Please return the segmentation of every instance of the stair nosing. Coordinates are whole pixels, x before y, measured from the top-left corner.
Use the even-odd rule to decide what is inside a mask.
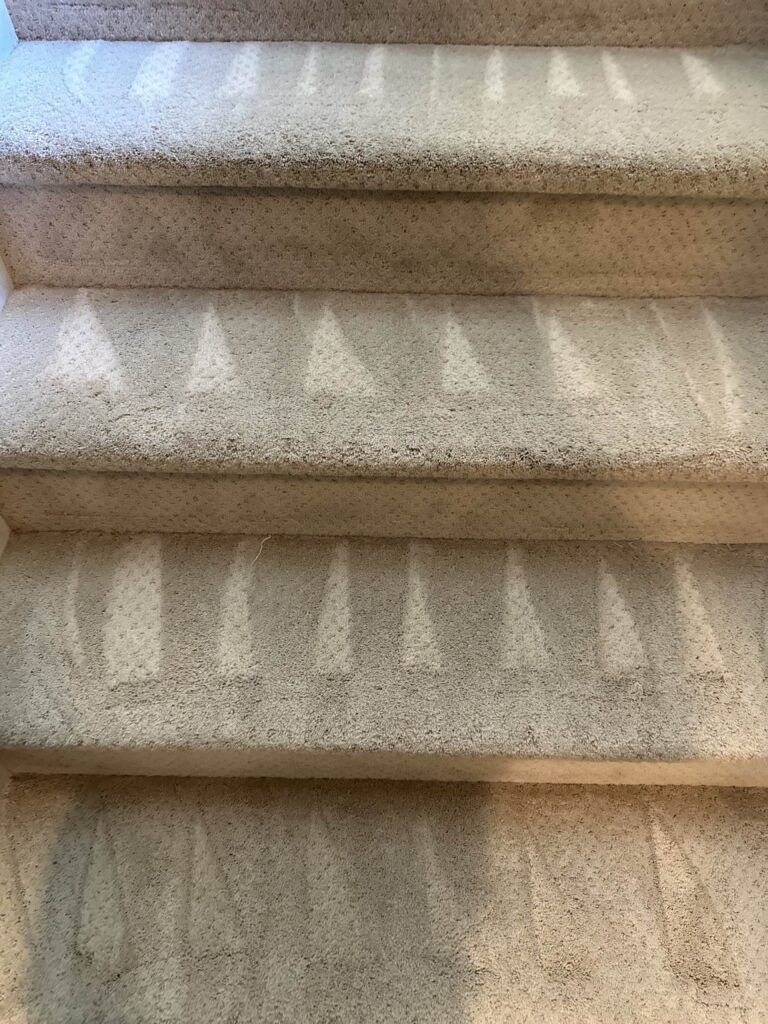
[[[386,46],[387,59],[405,63],[392,74],[397,83],[414,73],[418,84],[405,93],[420,96],[409,115],[384,113],[384,98],[365,93],[366,55],[384,48],[361,44],[114,43],[22,42],[0,74],[11,96],[0,114],[0,183],[159,186],[518,192],[765,198],[768,193],[768,132],[755,131],[766,111],[762,69],[768,49],[736,46],[695,51],[558,48]],[[428,87],[437,51],[467,63],[451,76],[452,88],[471,75],[494,93],[487,61],[509,59],[508,75],[520,60],[533,62],[532,77],[545,77],[524,99],[474,100],[451,95],[432,110]],[[245,44],[275,56],[276,75],[282,75],[280,60],[297,63],[283,95],[272,97],[275,108],[245,109],[226,73]],[[172,87],[163,85],[161,64],[132,101],[143,64],[162,52],[196,60],[196,79],[233,91],[217,98],[197,117],[184,115],[199,93],[189,88],[174,108]],[[330,80],[347,75],[363,94],[345,102],[318,89],[302,94],[301,68],[314,52],[331,63]],[[564,70],[569,87],[545,101],[547,70],[543,63],[552,53],[577,64],[593,61],[584,74],[595,79],[586,90],[578,82],[578,71]],[[614,97],[604,79],[604,60],[626,61],[629,69],[617,71],[634,101]],[[114,83],[124,57],[131,70],[121,94]],[[90,64],[104,62],[101,86]],[[665,73],[670,78],[665,92],[658,86]],[[627,83],[636,78],[638,97]],[[13,103],[19,93],[33,97]]]
[[[768,779],[768,736],[760,698],[766,658],[760,635],[768,547],[637,543],[450,541],[81,533],[13,535],[0,563],[0,641],[5,667],[0,756],[13,766],[126,766],[203,763],[230,763],[232,772],[301,773],[302,758],[321,771],[418,771],[510,774],[541,770],[550,780],[573,765],[583,780],[607,763],[637,779],[644,770],[679,780],[698,771],[711,778]]]
[[[26,286],[12,293],[0,318],[0,370],[5,380],[5,412],[0,434],[0,469],[37,470],[417,479],[664,482],[688,484],[759,484],[768,481],[768,397],[759,372],[768,299],[718,300],[639,300],[532,297],[405,296],[357,293],[235,292],[158,289],[73,289]]]

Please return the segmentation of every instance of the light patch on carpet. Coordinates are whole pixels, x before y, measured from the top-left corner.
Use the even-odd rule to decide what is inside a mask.
[[[713,346],[721,373],[723,390],[722,406],[726,429],[735,434],[745,430],[747,418],[741,395],[741,382],[730,347],[722,329],[709,308],[701,301],[701,311],[708,336]]]
[[[352,672],[352,630],[350,600],[350,546],[346,539],[336,545],[325,588],[317,628],[314,660],[316,672],[331,676]]]
[[[297,87],[298,93],[305,96],[316,94],[318,86],[318,76],[319,50],[317,45],[313,44],[308,48]]]
[[[550,93],[560,97],[577,97],[581,95],[582,90],[572,68],[569,58],[562,50],[554,49],[551,54],[548,76],[548,89]]]
[[[139,536],[129,540],[123,545],[119,562],[115,570],[110,594],[105,632],[105,653],[111,686],[131,681],[146,681],[158,677],[161,660],[162,600],[162,552],[160,538],[151,536]]]
[[[122,374],[116,354],[92,306],[88,290],[79,288],[71,312],[64,319],[57,338],[57,353],[50,369],[50,375],[61,382],[74,387],[84,385],[101,387],[113,392],[122,391],[124,387]]]
[[[505,97],[505,88],[502,55],[501,50],[495,46],[488,55],[485,67],[485,96],[487,100],[493,103],[503,102]]]
[[[678,362],[690,396],[703,416],[708,422],[712,422],[712,414],[706,397],[696,383],[685,360],[681,358]],[[651,300],[650,307],[659,324],[670,347],[674,350],[679,346],[677,332],[672,328],[659,303]]]
[[[605,557],[601,555],[598,566],[599,656],[602,670],[609,677],[614,679],[641,671],[647,664],[646,653],[635,621],[628,604]]]
[[[262,48],[259,42],[247,42],[240,45],[230,64],[224,81],[218,91],[220,96],[224,98],[241,99],[255,95],[258,90],[262,55]]]
[[[598,393],[599,387],[594,374],[559,318],[542,312],[538,301],[534,301],[534,312],[540,332],[544,335],[547,343],[557,392],[565,400],[575,397],[582,400],[590,399]]]
[[[13,289],[12,279],[0,257],[0,312],[4,308],[5,304]]]
[[[150,106],[170,96],[176,87],[176,79],[187,50],[188,44],[183,42],[156,43],[140,65],[130,89],[131,98],[139,101],[145,107]]]
[[[100,816],[96,824],[85,880],[80,900],[80,915],[76,938],[76,951],[107,977],[114,978],[128,967],[127,920],[116,865],[116,857],[103,820]]]
[[[531,596],[524,566],[519,550],[515,545],[509,545],[506,552],[504,582],[503,624],[501,642],[502,660],[505,667],[511,669],[541,669],[550,662],[550,655],[544,631]]]
[[[726,928],[712,897],[710,889],[676,832],[674,824],[648,800],[647,805],[649,837],[663,925],[662,934],[670,967],[679,978],[714,991],[721,999],[729,987],[738,987],[739,979]]]
[[[377,45],[370,49],[366,56],[359,93],[364,96],[371,98],[377,98],[382,96],[384,92],[384,73],[386,50],[385,45]]]
[[[305,378],[305,392],[311,395],[325,394],[335,396],[357,397],[376,395],[379,389],[371,373],[349,348],[339,321],[329,306],[325,306],[318,326],[313,336]]]
[[[252,580],[252,569],[255,559],[256,539],[245,538],[237,544],[221,600],[218,648],[218,667],[223,676],[230,679],[247,677],[253,671],[253,658],[250,601],[250,592]]]
[[[635,104],[637,99],[616,57],[604,50],[601,55],[601,59],[605,78],[612,96],[624,103]]]
[[[434,105],[438,103],[440,98],[441,59],[441,54],[440,47],[435,46],[432,48],[430,72],[430,104]]]
[[[72,53],[66,60],[63,71],[63,80],[68,91],[79,100],[85,100],[87,93],[89,70],[100,45],[98,41],[85,41],[75,46]]]
[[[713,71],[708,60],[699,55],[684,52],[680,56],[684,72],[695,96],[704,98],[718,96],[726,90]]]
[[[242,923],[222,862],[215,852],[211,838],[202,820],[194,821],[188,922],[188,940],[190,948],[200,957],[221,958],[243,947],[244,940]]]
[[[471,343],[464,330],[453,314],[449,314],[442,349],[442,389],[449,394],[474,394],[489,390],[490,384],[487,372],[477,358]]]
[[[227,343],[226,336],[213,303],[210,303],[204,317],[200,340],[193,363],[187,387],[187,393],[194,394],[227,391],[231,390],[237,379],[237,371],[234,359]]]
[[[435,628],[431,617],[424,578],[424,562],[429,552],[429,547],[421,542],[413,541],[409,544],[408,555],[408,580],[404,618],[402,662],[406,668],[436,672],[441,669],[442,663]]]

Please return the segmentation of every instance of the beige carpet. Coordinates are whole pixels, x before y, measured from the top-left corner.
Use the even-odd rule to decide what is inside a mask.
[[[419,477],[427,490],[432,478],[597,480],[760,483],[768,470],[768,382],[763,371],[768,300],[698,299],[650,300],[312,293],[93,289],[79,290],[26,287],[15,290],[0,318],[0,376],[3,381],[0,466],[7,468],[200,472],[311,476]]]
[[[761,296],[768,278],[768,148],[765,131],[767,50],[752,47],[699,50],[445,47],[282,44],[91,43],[23,43],[0,69],[0,245],[16,284],[257,288],[489,294],[527,293],[620,296]]]
[[[0,245],[15,283],[72,286],[264,288],[483,294],[537,293],[606,296],[762,296],[768,276],[768,204],[760,201],[471,193],[284,190],[119,189],[106,187],[5,187],[0,190]]]
[[[11,769],[140,771],[311,774],[315,772],[463,777],[537,777],[537,761],[629,761],[623,780],[701,781],[689,762],[702,762],[702,778],[723,782],[768,783],[768,698],[764,686],[767,547],[725,546],[460,543],[334,539],[41,533],[12,537],[0,564],[0,643],[5,680],[0,702],[0,746]],[[575,780],[607,775],[599,765],[569,766]]]
[[[723,484],[492,480],[445,480],[354,477],[313,477],[216,474],[0,470],[0,506],[9,525],[18,531],[101,530],[213,533],[296,533],[312,535],[523,539],[540,540],[593,539],[735,544],[768,542],[768,487],[765,483]]]
[[[768,43],[768,13],[763,0],[676,0],[495,0],[472,4],[451,0],[422,0],[417,5],[405,0],[258,0],[42,0],[6,0],[21,37],[37,38],[198,39],[330,39],[348,42],[485,43],[528,45],[703,46],[761,42]]]
[[[768,798],[764,792],[594,789],[372,784],[199,782],[187,780],[71,780],[19,779],[11,789],[3,838],[3,961],[0,1006],[4,1019],[40,1024],[154,1024],[364,1021],[385,1024],[598,1024],[757,1024],[764,1020],[768,991],[765,950],[768,939]]]
[[[361,188],[384,191],[532,192],[762,198],[768,193],[766,47],[731,47],[696,50],[498,47],[357,46],[326,44],[168,44],[87,42],[21,44],[0,72],[0,182],[30,184],[215,187]]]
[[[0,436],[0,493],[5,517],[15,529],[106,529],[471,537],[635,539],[706,542],[768,541],[765,380],[762,371],[765,300],[593,300],[581,298],[442,297],[372,294],[90,289],[82,291],[28,287],[14,292],[0,321],[0,365],[6,398]]]
[[[0,66],[0,254],[17,287],[0,317],[0,512],[13,532],[0,563],[0,932],[0,1024],[765,1024],[768,1017],[768,379],[765,370],[768,261],[768,9],[764,0],[427,0],[10,0],[22,44]]]

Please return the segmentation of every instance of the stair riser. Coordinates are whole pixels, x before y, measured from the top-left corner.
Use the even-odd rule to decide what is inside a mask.
[[[474,481],[212,475],[73,472],[10,470],[0,472],[0,510],[13,531],[88,530],[216,533],[439,537],[443,538],[644,540],[699,543],[768,543],[768,486],[759,484],[724,484],[539,481]]]
[[[406,0],[367,1],[335,0],[317,5],[295,0],[245,0],[171,3],[166,0],[135,0],[119,3],[95,0],[7,0],[20,37],[44,39],[181,39],[204,40],[290,39],[365,42],[463,43],[527,45],[707,46],[768,41],[768,19],[762,0],[740,0],[736,11],[731,0],[701,0],[687,4],[679,0],[654,0],[639,7],[635,0],[582,0],[578,3],[550,0],[542,4],[527,0],[485,0],[480,5],[428,0],[415,7]]]
[[[768,204],[744,200],[721,201],[493,194],[273,191],[8,187],[1,192],[0,248],[6,253],[14,282],[72,286],[163,286],[495,294],[525,293],[621,296],[754,296],[763,294],[768,273]]]
[[[753,788],[768,788],[768,758],[661,761],[578,760],[574,759],[413,754],[391,751],[273,750],[268,749],[234,750],[224,746],[212,749],[94,748],[75,746],[67,748],[7,748],[0,751],[0,763],[13,774],[49,774],[255,778],[327,779],[376,779],[451,782],[492,782],[526,784],[681,786],[707,786]]]

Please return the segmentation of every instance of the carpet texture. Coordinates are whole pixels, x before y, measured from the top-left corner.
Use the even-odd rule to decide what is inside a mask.
[[[768,3],[764,0],[384,0],[7,0],[22,42],[0,65],[0,750],[0,1024],[765,1024],[768,1001],[768,478]]]
[[[0,74],[0,182],[99,185],[332,188],[507,192],[535,192],[765,198],[768,194],[768,49],[654,50],[315,45],[303,44],[167,44],[86,42],[21,44]]]
[[[0,321],[0,372],[5,397],[0,439],[0,467],[12,468],[249,473],[321,476],[595,479],[762,482],[768,470],[768,386],[762,369],[768,338],[768,300],[644,300],[384,295],[380,294],[25,288],[14,291]]]
[[[696,778],[690,762],[703,761],[711,779],[722,761],[722,780],[768,783],[768,697],[764,685],[768,547],[683,545],[447,543],[443,541],[82,534],[13,535],[0,564],[0,646],[5,680],[0,701],[0,759],[16,771],[34,764],[37,770],[121,771],[123,752],[140,770],[180,770],[202,756],[196,772],[255,771],[303,775],[316,769],[316,752],[338,753],[339,771],[513,775],[517,761],[633,761],[632,778],[642,781],[646,762],[664,762],[667,782]],[[676,779],[674,761],[684,762]]]
[[[768,542],[768,484],[725,484],[494,480],[387,479],[211,474],[0,470],[0,509],[12,530],[99,530],[213,533],[296,533],[301,534],[406,537],[634,540],[735,544]]]
[[[497,294],[522,293],[622,296],[673,296],[706,295],[744,297],[764,295],[768,273],[768,203],[754,201],[506,194],[296,190],[125,189],[105,187],[7,187],[1,189],[0,244],[15,283],[66,286],[248,288]]]
[[[227,0],[6,0],[21,37],[49,39],[305,39],[359,42],[464,43],[526,45],[711,46],[733,43],[768,43],[768,8],[759,0],[677,0],[555,0],[486,0],[471,5],[459,0],[422,0],[417,4],[399,0]]]
[[[765,948],[768,937],[768,796],[760,792],[388,784],[52,779],[16,780],[7,802],[1,875],[8,908],[0,941],[7,951],[0,1003],[6,1019],[39,1024],[183,1024],[191,1020],[272,1024],[358,1020],[391,1024],[488,1024],[613,1022],[621,1024],[760,1024],[768,996]]]

